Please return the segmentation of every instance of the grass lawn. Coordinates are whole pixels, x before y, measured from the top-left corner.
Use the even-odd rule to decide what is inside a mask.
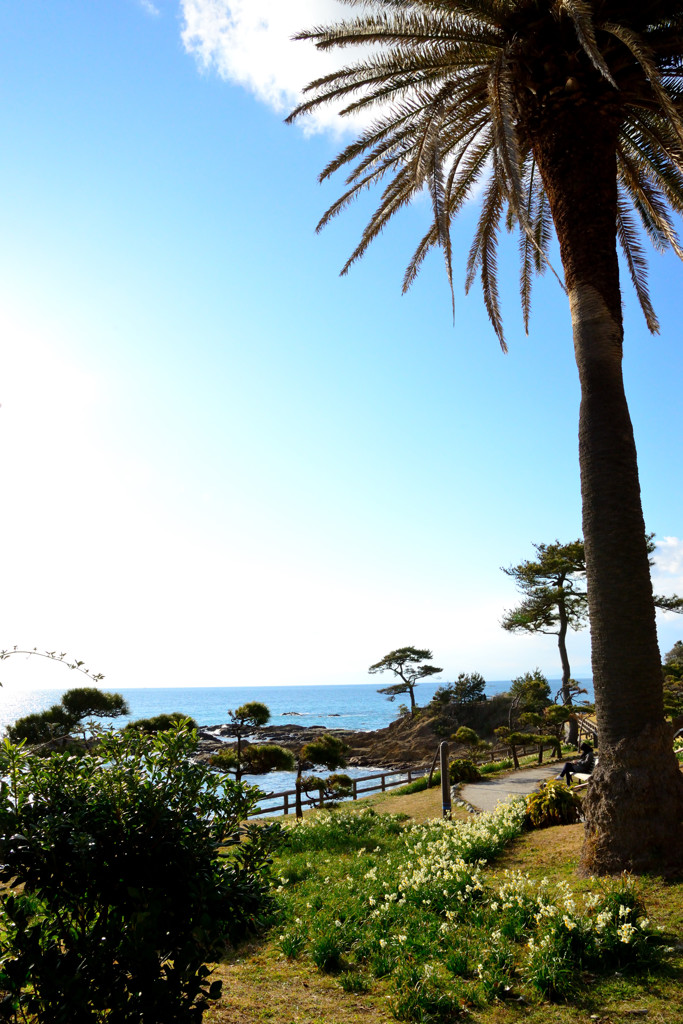
[[[528,1021],[532,1024],[613,1024],[642,1018],[653,1024],[683,1023],[683,886],[652,877],[636,880],[637,894],[645,909],[654,946],[643,945],[643,956],[656,949],[650,967],[643,965],[634,954],[640,934],[634,927],[634,944],[616,942],[571,976],[570,992],[550,999],[529,980],[543,975],[542,949],[529,950],[519,910],[501,911],[500,926],[490,910],[455,891],[460,882],[449,880],[448,897],[439,904],[441,883],[402,881],[398,897],[390,893],[391,863],[413,866],[425,850],[421,844],[406,859],[403,825],[397,819],[393,835],[368,818],[368,844],[360,833],[345,846],[343,841],[286,851],[276,861],[276,874],[282,875],[279,918],[266,936],[240,948],[216,968],[215,976],[223,980],[223,997],[203,1017],[210,1024],[354,1024],[407,1020],[422,1024],[442,1024],[457,1020],[494,1024]],[[557,884],[566,886],[559,913],[578,936],[597,903],[600,887],[594,880],[575,877],[584,827],[577,825],[524,833],[511,841],[481,871],[482,884],[490,894],[498,886],[512,886],[522,907],[522,890],[535,893],[543,878],[550,893]],[[409,816],[411,822],[423,823],[441,815],[439,788],[406,795],[386,793],[358,802],[382,816]],[[402,906],[401,888],[407,892],[411,883],[422,898]],[[521,968],[539,953],[536,975]],[[453,816],[463,821],[477,820],[456,808]],[[568,937],[560,924],[556,930],[563,942]],[[457,907],[462,898],[458,918],[446,908]],[[521,883],[518,872],[529,876]]]

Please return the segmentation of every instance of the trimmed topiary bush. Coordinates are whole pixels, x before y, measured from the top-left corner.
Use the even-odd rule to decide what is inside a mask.
[[[184,723],[187,729],[194,730],[198,727],[195,720],[190,717],[179,712],[173,712],[171,713],[162,713],[151,718],[145,718],[136,720],[129,723],[124,727],[124,731],[137,731],[149,734],[167,730]]]
[[[476,782],[481,776],[478,767],[470,759],[454,759],[449,764],[449,776],[451,785],[466,782]]]

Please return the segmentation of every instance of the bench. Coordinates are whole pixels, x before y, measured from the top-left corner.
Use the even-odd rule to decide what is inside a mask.
[[[572,789],[575,791],[586,788],[593,774],[582,773],[578,772],[576,773],[572,773]],[[599,758],[596,755],[594,763],[594,769],[598,764]],[[578,781],[579,785],[575,785]]]

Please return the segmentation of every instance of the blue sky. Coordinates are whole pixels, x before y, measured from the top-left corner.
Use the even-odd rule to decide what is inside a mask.
[[[498,623],[517,595],[499,568],[532,556],[532,541],[574,540],[581,532],[577,450],[578,389],[566,299],[550,276],[537,284],[530,337],[521,328],[514,243],[502,242],[501,275],[509,354],[502,356],[476,288],[466,298],[461,282],[477,206],[468,207],[456,227],[456,323],[439,259],[429,260],[409,295],[401,297],[402,272],[430,214],[426,203],[407,210],[345,279],[337,276],[372,208],[370,196],[317,236],[314,225],[343,184],[317,185],[317,173],[346,140],[333,111],[319,123],[289,127],[282,122],[303,83],[317,73],[316,54],[288,38],[295,29],[335,16],[335,0],[96,0],[9,0],[0,9],[0,437],[4,481],[0,647],[56,648],[84,660],[112,686],[368,682],[367,667],[397,645],[429,646],[447,678],[471,669],[501,680],[538,666],[553,678],[560,674],[554,639],[509,636]],[[652,257],[652,289],[663,331],[651,338],[626,286],[625,376],[638,447],[646,522],[660,540],[654,582],[660,593],[683,592],[682,351],[680,340],[682,268],[675,258]],[[5,685],[63,686],[70,681],[58,667],[15,659],[2,664]],[[570,638],[573,674],[590,675],[588,634]],[[669,614],[658,619],[663,651],[683,635],[683,620]]]

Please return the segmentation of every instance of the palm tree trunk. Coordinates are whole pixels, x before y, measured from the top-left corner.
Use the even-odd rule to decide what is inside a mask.
[[[616,191],[615,136],[606,130],[604,112],[590,103],[567,106],[536,125],[534,149],[547,192],[559,241],[572,317],[575,354],[581,385],[579,449],[593,672],[601,760],[585,797],[586,833],[581,865],[586,873],[613,873],[625,870],[677,870],[683,863],[683,779],[672,751],[671,730],[664,719],[660,662],[634,439],[623,385],[622,366],[623,331],[616,240]]]

